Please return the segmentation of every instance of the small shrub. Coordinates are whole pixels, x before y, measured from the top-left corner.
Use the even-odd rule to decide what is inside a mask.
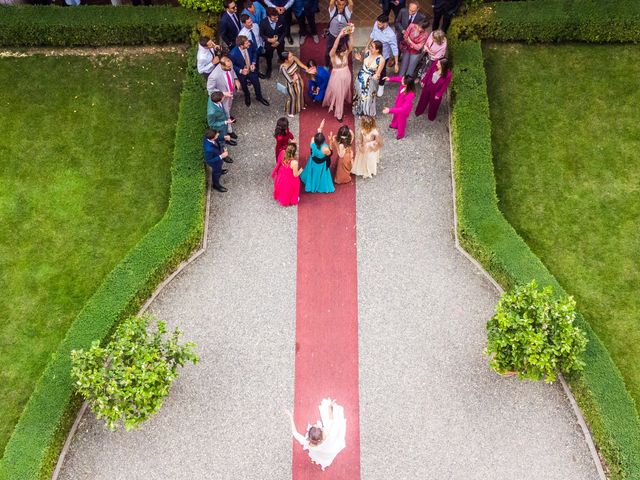
[[[581,370],[584,366],[581,356],[586,347],[587,342],[584,332],[573,324],[576,318],[575,303],[573,297],[552,298],[553,289],[549,286],[539,291],[536,282],[533,281],[527,285],[518,287],[514,291],[503,294],[496,309],[496,314],[487,322],[488,338],[487,354],[492,356],[490,364],[495,371],[501,374],[512,371],[517,373],[520,379],[544,380],[548,383],[555,382],[558,372],[567,373]]]
[[[87,400],[96,416],[103,419],[109,429],[115,430],[121,420],[126,430],[135,428],[159,411],[173,381],[177,376],[177,368],[189,361],[197,364],[198,358],[192,349],[196,346],[192,343],[178,344],[181,332],[176,328],[169,337],[165,339],[166,327],[164,322],[154,320],[152,316],[146,315],[141,317],[131,316],[119,326],[113,338],[105,347],[101,347],[96,339],[89,350],[75,350],[71,352],[72,364],[71,374],[76,382],[78,392]],[[147,328],[155,321],[157,326],[156,330],[150,332]]]
[[[221,13],[224,9],[223,0],[179,0],[180,5],[184,7],[200,11],[217,13]],[[240,13],[241,9],[240,7],[237,12]],[[241,2],[237,4],[241,7]]]

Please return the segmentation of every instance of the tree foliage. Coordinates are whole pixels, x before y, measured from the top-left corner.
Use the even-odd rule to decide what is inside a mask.
[[[71,374],[76,383],[78,392],[87,400],[97,417],[103,419],[109,429],[115,430],[121,421],[127,431],[135,428],[159,411],[165,398],[169,393],[172,382],[177,378],[177,368],[189,361],[195,364],[198,360],[193,343],[179,344],[180,331],[176,328],[168,337],[165,323],[154,319],[150,314],[139,317],[133,316],[124,321],[117,329],[113,338],[104,348],[95,340],[89,350],[74,350],[71,354],[73,364]],[[156,323],[156,329],[150,330],[151,323]]]

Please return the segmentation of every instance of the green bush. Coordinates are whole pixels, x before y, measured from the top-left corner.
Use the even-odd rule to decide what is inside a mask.
[[[65,47],[84,46],[133,45],[157,43],[184,43],[189,41],[201,16],[196,12],[180,8],[165,6],[151,6],[143,8],[137,8],[130,6],[82,6],[82,8],[67,8],[51,6],[0,6],[0,46],[20,47],[51,46]]]
[[[470,10],[466,15],[455,18],[449,32],[451,37],[463,39],[490,39],[502,41],[546,42],[577,41],[603,43],[640,42],[640,2],[635,0],[536,0],[517,2],[498,2],[486,4]]]
[[[533,281],[527,285],[517,287],[512,291],[503,294],[496,308],[496,313],[487,323],[488,340],[486,352],[491,358],[490,365],[498,373],[516,372],[520,379],[541,380],[551,383],[555,381],[558,373],[568,374],[582,370],[585,365],[581,358],[587,343],[584,333],[574,323],[576,317],[575,300],[571,297],[552,298],[553,287],[545,287],[542,291],[538,290],[536,282]]]
[[[224,10],[223,0],[179,0],[180,5],[184,7],[205,12],[220,13]],[[238,12],[240,12],[242,8],[238,8]],[[239,7],[241,4],[239,2]]]
[[[120,324],[111,340],[105,347],[101,347],[99,341],[94,341],[88,350],[75,350],[71,352],[72,365],[71,376],[75,380],[77,390],[89,404],[98,419],[103,419],[110,430],[115,430],[121,421],[127,431],[135,428],[158,412],[170,390],[171,385],[177,377],[177,369],[188,361],[197,364],[198,358],[194,351],[195,346],[192,342],[181,345],[177,342],[182,333],[176,328],[168,339],[164,337],[167,332],[165,323],[154,319],[151,315],[129,317]],[[149,326],[155,322],[157,328],[153,331],[149,331]]]
[[[181,96],[176,132],[170,196],[168,207],[164,216],[113,270],[83,308],[55,352],[35,388],[6,447],[0,466],[0,478],[11,480],[32,480],[49,478],[82,399],[74,393],[74,383],[71,378],[71,351],[89,348],[94,340],[106,341],[120,321],[136,313],[163,278],[170,272],[199,245],[203,232],[205,191],[206,183],[202,160],[202,133],[205,126],[206,104],[203,100],[202,79],[191,66],[188,71]],[[187,56],[192,61],[195,57],[195,51],[190,51]]]
[[[458,220],[458,234],[462,246],[476,258],[506,290],[534,279],[540,285],[552,285],[556,295],[567,295],[556,280],[507,221],[498,208],[492,154],[491,126],[481,45],[476,41],[457,41],[453,39],[450,44],[454,68],[452,87],[453,108],[451,118],[456,205]],[[589,423],[600,452],[606,461],[612,479],[640,479],[640,420],[632,398],[626,389],[621,375],[603,344],[585,320],[577,313],[575,323],[585,333],[588,343],[582,359],[585,363],[584,370],[567,378],[573,393]]]

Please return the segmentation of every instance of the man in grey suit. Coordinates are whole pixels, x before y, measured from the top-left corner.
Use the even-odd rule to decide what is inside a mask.
[[[231,60],[226,56],[220,58],[219,66],[212,71],[207,80],[207,89],[209,96],[216,90],[223,92],[224,97],[222,102],[224,109],[228,116],[232,119],[231,113],[231,109],[235,92],[240,90],[241,86],[234,70]],[[228,134],[233,139],[237,139],[237,134],[233,131],[230,123],[228,126]]]
[[[413,23],[421,24],[426,18],[425,14],[419,11],[419,6],[417,0],[409,0],[406,8],[401,9],[394,22],[394,26],[398,40],[398,44],[400,45],[403,39],[404,33],[410,24]]]

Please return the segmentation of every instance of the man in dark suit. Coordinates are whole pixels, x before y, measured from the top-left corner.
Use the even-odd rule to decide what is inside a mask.
[[[292,18],[294,0],[265,0],[266,6],[270,8],[275,8],[282,19],[284,24],[285,30],[285,35],[289,43],[293,45],[293,40],[291,36],[290,30],[292,22]]]
[[[319,0],[303,0],[302,5],[302,14],[298,17],[300,40],[300,45],[303,44],[307,36],[312,36],[314,43],[319,44],[319,37],[317,33],[317,28],[315,18],[316,13],[319,11]]]
[[[220,184],[220,176],[228,172],[222,168],[223,160],[228,157],[228,152],[221,148],[217,140],[220,132],[209,129],[205,132],[205,136],[203,142],[204,158],[204,162],[212,168],[212,188],[220,192],[225,192],[229,190]]]
[[[419,11],[419,6],[417,0],[410,0],[407,5],[407,7],[402,9],[399,13],[394,22],[394,26],[398,39],[399,44],[403,39],[404,34],[409,25],[413,23],[420,24],[425,21],[426,17],[423,13]]]
[[[218,30],[222,41],[226,44],[229,49],[232,49],[235,45],[236,39],[242,27],[237,14],[237,3],[233,0],[224,0],[225,12],[221,15],[218,26]]]
[[[461,4],[461,0],[433,0],[432,4],[434,13],[432,28],[433,31],[440,29],[446,33],[451,21]],[[440,25],[441,20],[443,20],[441,28]]]
[[[397,18],[401,9],[405,8],[405,0],[380,0],[383,15],[390,17],[390,12],[393,11],[394,13],[394,19],[398,19]]]
[[[277,10],[274,8],[267,8],[267,17],[260,22],[260,34],[264,41],[265,47],[265,57],[267,65],[266,77],[270,78],[272,72],[273,52],[277,52],[279,58],[284,49],[285,28],[283,20],[279,16]]]
[[[229,57],[232,61],[234,70],[241,85],[245,98],[245,103],[248,107],[251,103],[250,94],[248,86],[249,81],[253,86],[255,91],[256,99],[266,107],[270,104],[262,95],[258,71],[256,67],[257,57],[257,50],[253,48],[250,41],[247,37],[241,35],[236,38],[236,47],[229,52]]]

